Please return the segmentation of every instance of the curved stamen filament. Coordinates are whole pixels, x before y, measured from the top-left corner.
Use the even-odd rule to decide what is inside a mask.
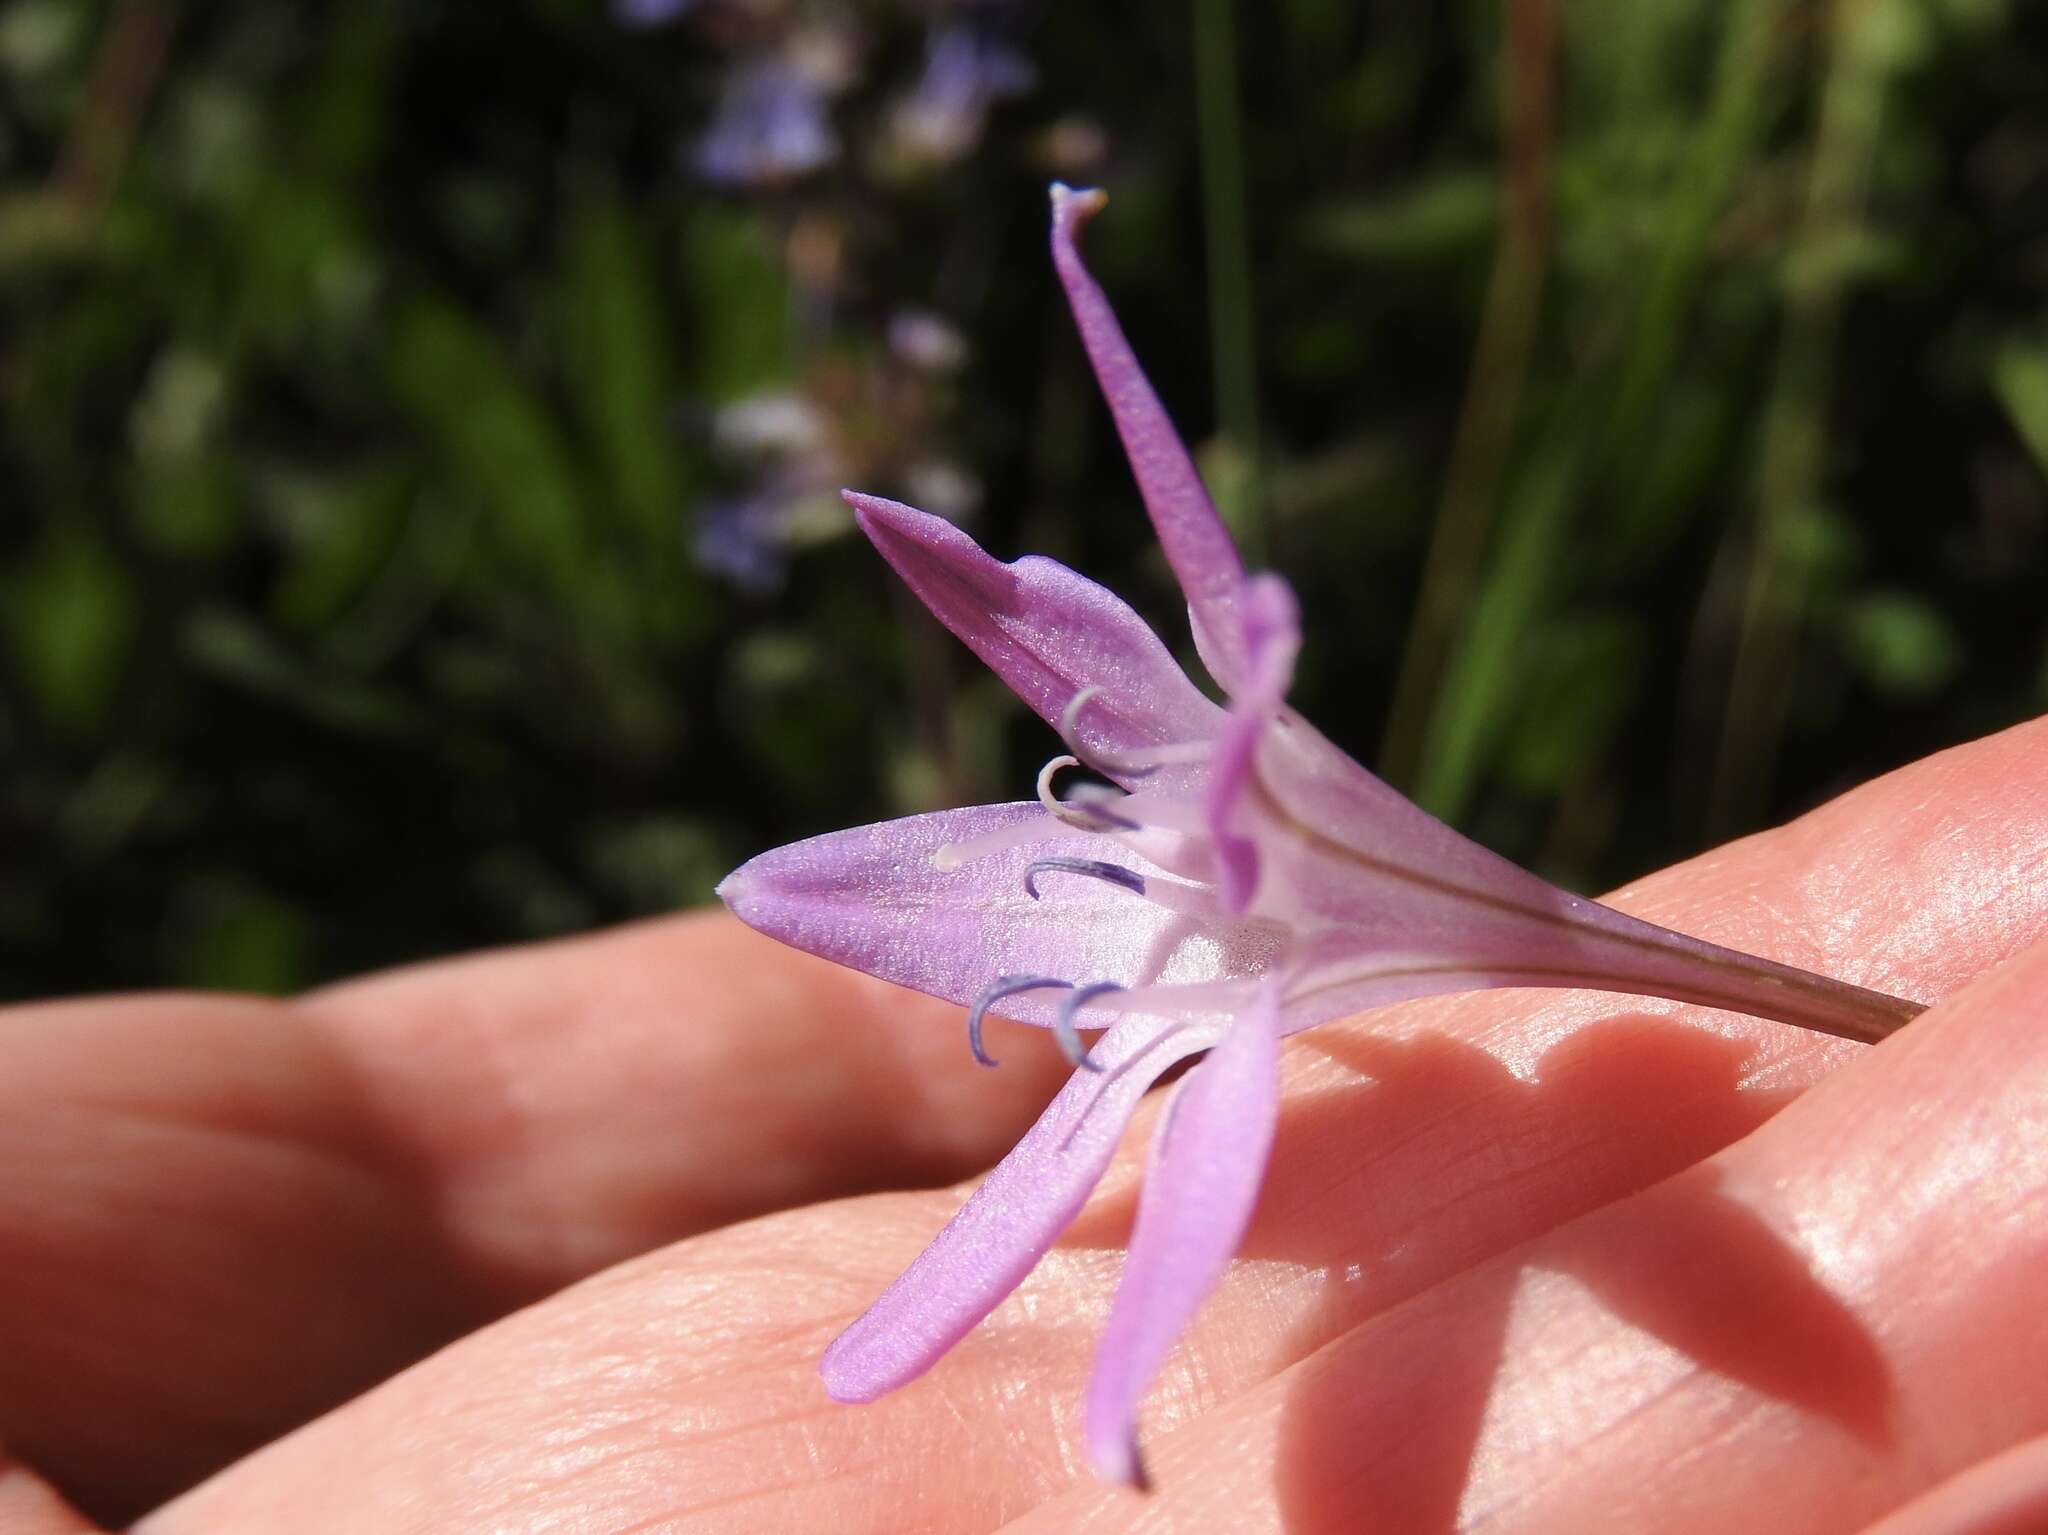
[[[1055,1034],[1062,1050],[1076,1066],[1098,1073],[1105,1069],[1089,1059],[1087,1047],[1080,1038],[1076,1021],[1076,1013],[1093,998],[1112,992],[1120,992],[1127,989],[1117,983],[1097,982],[1075,988],[1067,998],[1062,999],[1055,1022]]]
[[[1059,755],[1049,760],[1040,770],[1037,780],[1037,797],[1047,812],[1063,824],[1078,830],[1092,832],[1139,829],[1138,824],[1107,808],[1114,799],[1125,797],[1120,795],[1067,802],[1058,799],[1053,792],[1053,780],[1059,772],[1068,767],[1079,767],[1083,765],[1079,759],[1070,755]]]
[[[1142,779],[1164,766],[1205,760],[1212,749],[1207,741],[1192,741],[1163,746],[1136,753],[1117,753],[1087,746],[1078,737],[1078,721],[1087,704],[1105,691],[1100,685],[1089,685],[1076,692],[1063,709],[1057,728],[1061,736],[1083,765],[1104,776],[1122,779]]]
[[[1039,873],[1053,871],[1069,873],[1101,880],[1142,895],[1146,894],[1146,883],[1142,876],[1123,866],[1100,860],[1071,857],[1046,857],[1034,861],[1025,869],[1023,883],[1027,894],[1034,900],[1041,898],[1036,881]]]
[[[974,1058],[983,1066],[992,1067],[1000,1064],[985,1051],[982,1040],[984,1017],[989,1007],[1003,998],[1034,989],[1062,989],[1071,987],[1072,983],[1059,978],[1024,974],[1012,974],[999,977],[978,997],[970,1010],[967,1020],[968,1041]]]

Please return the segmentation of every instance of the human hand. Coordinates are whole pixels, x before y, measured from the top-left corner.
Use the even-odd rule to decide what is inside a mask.
[[[899,1191],[989,1164],[1067,1070],[1047,1038],[1015,1030],[996,1073],[972,1065],[955,1010],[782,950],[714,916],[379,976],[286,1005],[205,997],[59,1003],[0,1014],[0,1149],[0,1439],[21,1463],[0,1477],[0,1531],[79,1531],[36,1473],[106,1520],[126,1519],[216,1465],[214,1479],[141,1521],[144,1535],[262,1531],[993,1530],[1861,1530],[1925,1493],[1975,1504],[2048,1484],[2048,1451],[1972,1469],[2048,1429],[2048,777],[2039,722],[1905,770],[1790,826],[1641,882],[1616,903],[1678,929],[1939,1005],[1876,1051],[1741,1017],[1589,993],[1491,992],[1394,1008],[1289,1041],[1286,1108],[1264,1199],[1239,1261],[1171,1362],[1145,1416],[1154,1496],[1092,1484],[1076,1457],[1079,1387],[1109,1300],[1140,1169],[1127,1153],[1073,1232],[1011,1300],[917,1384],[869,1408],[835,1407],[816,1378],[816,1356],[934,1233],[961,1194]],[[402,1372],[284,1439],[291,1424],[392,1371]]]

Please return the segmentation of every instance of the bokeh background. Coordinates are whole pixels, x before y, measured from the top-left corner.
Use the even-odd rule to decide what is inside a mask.
[[[1310,629],[1296,701],[1331,734],[1452,822],[1568,884],[1595,889],[1802,808],[1877,771],[2048,707],[2048,11],[2002,0],[1142,0],[1124,5],[873,0],[262,0],[6,0],[0,47],[0,994],[175,983],[280,990],[412,957],[569,931],[703,901],[722,872],[763,846],[853,822],[970,800],[1022,797],[1054,740],[903,599],[830,494],[850,483],[952,515],[1004,556],[1035,549],[1073,562],[1185,632],[1048,270],[1044,184],[1054,177],[1112,188],[1090,255],[1245,543],[1301,589]]]

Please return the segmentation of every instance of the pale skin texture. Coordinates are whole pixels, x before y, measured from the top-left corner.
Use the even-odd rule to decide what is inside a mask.
[[[937,1230],[962,1190],[910,1191],[988,1166],[1035,1113],[1066,1070],[1043,1035],[996,1025],[997,1072],[968,1058],[957,1009],[804,959],[711,914],[375,977],[287,1004],[197,996],[66,1002],[0,1012],[0,1532],[69,1535],[140,1517],[144,1535],[481,1531],[1290,1531],[1871,1530],[1887,1535],[2039,1529],[2048,1393],[2048,724],[2040,721],[1901,771],[1802,820],[1641,882],[1616,903],[1682,930],[1939,1005],[1877,1050],[1720,1013],[1585,993],[1504,992],[1414,1004],[1297,1036],[1285,1051],[1286,1104],[1264,1200],[1241,1257],[1146,1403],[1152,1497],[1093,1484],[1075,1458],[1080,1390],[1114,1281],[1156,1095],[1094,1204],[1021,1292],[920,1382],[870,1408],[834,1406],[816,1379],[817,1354]]]

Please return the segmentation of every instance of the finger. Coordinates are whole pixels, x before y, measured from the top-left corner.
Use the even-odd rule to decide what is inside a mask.
[[[0,1125],[0,1253],[0,1438],[93,1513],[110,1520],[354,1387],[443,1339],[479,1304],[436,1229],[429,1196],[382,1144],[347,1075],[320,1042],[272,1004],[211,998],[22,1008],[0,1013],[0,1058],[8,1101]]]
[[[327,1487],[354,1519],[339,1468],[374,1461],[419,1528],[478,1509],[511,1530],[603,1504],[623,1520],[691,1517],[691,1528],[898,1529],[913,1506],[921,1529],[987,1529],[1073,1481],[1074,1405],[1114,1277],[1133,1173],[1127,1160],[1073,1240],[926,1379],[875,1406],[852,1411],[827,1404],[814,1374],[817,1352],[934,1232],[959,1195],[903,1195],[832,1205],[723,1232],[611,1274],[464,1344],[226,1475],[159,1517],[154,1531],[255,1528],[305,1487]],[[1590,998],[1502,994],[1416,1007],[1308,1035],[1289,1056],[1288,1109],[1265,1206],[1241,1261],[1170,1371],[1148,1419],[1155,1433],[1237,1395],[1370,1317],[1544,1228],[1650,1183],[1740,1135],[1854,1048],[1724,1016]],[[1799,825],[1648,882],[1631,896],[1638,910],[1862,981],[1940,990],[2048,930],[2048,891],[2035,873],[2048,851],[2037,732],[1996,738],[1877,784]],[[424,1455],[405,1424],[461,1421],[455,1449]],[[576,1445],[512,1486],[503,1467],[538,1443]],[[2003,897],[2002,922],[1986,924],[1980,909]]]
[[[1016,1029],[1000,1071],[982,1069],[964,1046],[959,1009],[785,949],[719,913],[621,929],[579,940],[397,971],[315,994],[302,1005],[314,1027],[351,1066],[380,1125],[435,1189],[455,1242],[518,1297],[538,1292],[675,1237],[778,1208],[867,1189],[942,1183],[988,1166],[1034,1115],[1068,1068],[1043,1031]]]
[[[18,1172],[0,1186],[0,1437],[96,1515],[115,1523],[503,1309],[628,1253],[757,1210],[851,1189],[954,1178],[992,1159],[1035,1110],[1059,1059],[1020,1040],[1012,1071],[981,1072],[958,1041],[950,1010],[782,950],[722,917],[698,917],[396,974],[320,994],[295,1007],[246,999],[170,997],[51,1004],[0,1011],[0,1162]]]
[[[1226,1508],[1236,1531],[1319,1528],[1341,1509],[1370,1509],[1376,1530],[1464,1527],[1545,1533],[1595,1528],[1856,1530],[1939,1478],[2048,1428],[2048,1337],[2037,1316],[2048,1269],[2048,1044],[2038,1024],[2048,997],[2048,942],[2001,967],[1708,1163],[1546,1236],[1353,1331],[1159,1447],[1161,1497],[1141,1507],[1089,1488],[1017,1525],[1017,1531],[1195,1531]]]
[[[100,1535],[100,1528],[62,1498],[43,1478],[11,1459],[0,1449],[0,1530],[12,1535]]]
[[[1864,1535],[2037,1535],[2048,1526],[2048,1437],[2038,1437],[2003,1452],[1952,1477],[1869,1528]]]

